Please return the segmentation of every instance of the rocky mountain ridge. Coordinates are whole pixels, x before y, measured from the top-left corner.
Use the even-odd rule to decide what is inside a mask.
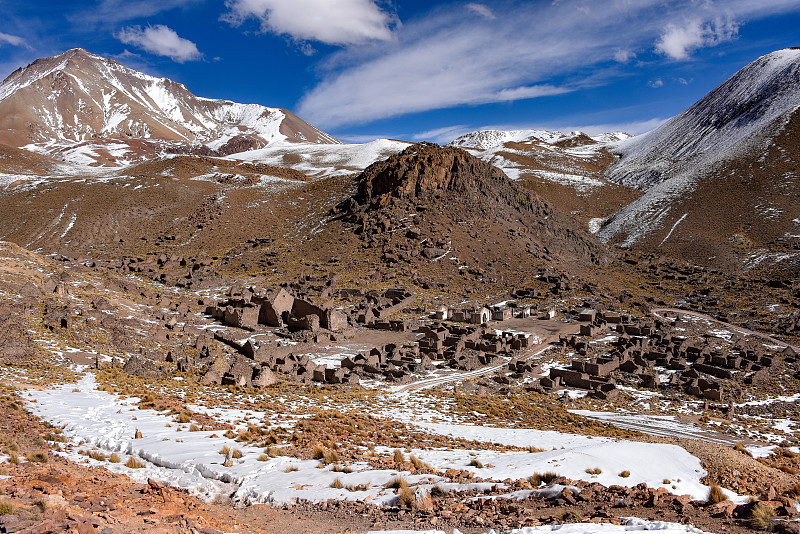
[[[136,153],[145,150],[142,144],[175,153],[192,152],[204,155],[224,155],[263,147],[279,142],[340,143],[337,139],[314,127],[287,110],[199,97],[190,92],[186,86],[166,78],[156,78],[126,67],[112,59],[104,58],[81,49],[71,49],[57,56],[40,59],[8,76],[0,85],[0,143],[51,153],[73,146],[86,146],[85,152],[91,152],[94,147],[111,145],[114,150],[128,154],[116,158],[120,163],[137,160]]]

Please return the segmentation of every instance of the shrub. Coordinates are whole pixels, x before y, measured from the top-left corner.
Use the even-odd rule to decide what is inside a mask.
[[[224,455],[228,455],[230,451],[230,448],[226,445],[227,446],[223,446],[223,447],[219,452],[219,454]]]
[[[331,484],[330,487],[336,489],[341,489],[344,487],[342,481],[338,476]]]
[[[195,424],[191,424],[189,428],[189,431],[192,432],[196,432],[201,430],[201,428]]]
[[[344,487],[348,490],[352,492],[357,491],[367,491],[370,487],[370,483],[365,483],[367,484],[361,484],[355,485],[351,484]]]
[[[266,454],[262,454],[258,457],[258,461],[269,461],[270,459],[270,457]]]
[[[290,465],[286,467],[285,472],[288,473],[298,471],[299,469],[298,467],[293,465]]]
[[[601,468],[597,467],[595,468],[588,468],[584,471],[588,474],[594,475],[598,475],[602,473],[602,472]]]
[[[19,463],[19,459],[17,455],[13,453],[12,452],[9,456],[9,463],[13,464],[17,464]]]
[[[183,424],[188,423],[191,421],[191,414],[190,414],[186,412],[182,412],[178,417],[178,422]]]
[[[398,475],[385,485],[384,487],[389,488],[399,489],[408,488],[408,484],[405,479]]]
[[[26,459],[30,462],[47,463],[48,457],[46,452],[36,452],[26,455]]]
[[[242,458],[243,454],[241,450],[237,449],[232,449],[231,456],[233,458],[238,459]]]
[[[406,486],[407,487],[400,488],[398,499],[398,505],[402,507],[408,508],[412,507],[415,501],[415,494],[413,490]]]
[[[112,453],[108,460],[109,462],[114,463],[120,463],[121,461],[121,459],[117,453]]]
[[[710,488],[709,493],[707,499],[708,504],[716,504],[724,501],[728,499],[720,487],[715,485]]]
[[[88,456],[93,459],[97,461],[104,461],[106,460],[106,456],[103,452],[99,451],[89,451]]]
[[[315,445],[313,452],[315,459],[321,459],[323,464],[326,465],[338,462],[339,458],[337,453],[320,445]]]
[[[132,456],[130,456],[128,460],[125,464],[126,467],[134,469],[139,469],[144,467],[144,464]]]
[[[485,466],[480,461],[476,459],[472,459],[468,465],[471,466],[478,468],[482,468]]]
[[[627,478],[631,475],[630,471],[626,470],[624,470],[618,475],[623,478]]]
[[[270,447],[265,451],[268,456],[274,458],[274,457],[285,456],[285,451],[279,448],[274,447]]]
[[[415,469],[419,470],[423,470],[425,469],[429,470],[432,469],[430,465],[422,461],[415,456],[411,454],[409,459]]]
[[[13,504],[8,502],[1,502],[0,505],[0,516],[5,515],[10,515],[15,513],[15,508]]]
[[[395,463],[401,463],[405,461],[405,457],[400,449],[395,449],[393,454],[393,458]]]
[[[548,472],[544,473],[535,473],[531,476],[530,481],[533,486],[536,487],[540,486],[543,483],[547,484],[559,476],[559,475],[553,472]]]
[[[351,468],[337,464],[335,464],[331,469],[331,471],[335,472],[348,473],[352,473],[353,471]]]
[[[756,530],[765,531],[771,531],[774,525],[774,521],[776,517],[775,511],[771,507],[757,502],[752,508],[749,522],[751,527]]]

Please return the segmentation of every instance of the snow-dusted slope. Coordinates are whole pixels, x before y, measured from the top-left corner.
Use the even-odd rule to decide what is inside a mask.
[[[377,139],[368,143],[326,145],[311,143],[276,143],[267,147],[231,155],[230,158],[246,161],[265,163],[277,166],[289,167],[314,178],[349,174],[359,172],[377,161],[388,157],[405,149],[411,143],[386,139]]]
[[[720,266],[754,266],[768,257],[773,264],[781,261],[788,270],[800,267],[800,238],[796,229],[800,208],[795,200],[800,192],[800,176],[797,165],[800,155],[797,132],[800,127],[800,48],[778,50],[752,62],[688,109],[647,134],[617,143],[612,148],[622,158],[606,172],[606,178],[644,192],[642,196],[609,218],[599,233],[601,239],[612,243],[673,254],[692,261]]]
[[[792,112],[800,107],[800,48],[778,50],[759,58],[746,66],[691,107],[650,132],[621,142],[615,148],[621,155],[620,161],[609,170],[607,177],[616,182],[645,191],[656,184],[685,173],[694,173],[699,167],[742,156],[763,144],[766,138],[780,130]]]
[[[58,56],[40,59],[8,76],[0,85],[0,142],[14,146],[37,145],[41,148],[72,143],[111,139],[127,141],[133,139],[193,145],[205,145],[205,149],[224,154],[262,147],[282,140],[317,143],[339,143],[336,139],[305,122],[287,110],[197,97],[181,84],[165,78],[156,78],[128,68],[111,59],[104,58],[80,49],[72,49]]]

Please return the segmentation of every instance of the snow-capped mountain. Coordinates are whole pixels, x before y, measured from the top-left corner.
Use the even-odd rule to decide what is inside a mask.
[[[156,78],[126,67],[112,59],[104,58],[80,49],[72,49],[57,56],[40,59],[8,76],[0,85],[0,143],[59,154],[76,145],[100,145],[109,140],[119,143],[142,139],[144,143],[133,143],[131,151],[163,143],[172,144],[172,151],[183,151],[188,147],[203,153],[227,154],[263,147],[279,141],[292,141],[318,143],[339,143],[336,139],[302,120],[287,110],[199,97],[191,93],[184,85],[165,78]]]
[[[638,196],[638,192],[604,179],[602,174],[615,158],[608,150],[609,143],[631,138],[629,134],[618,132],[606,133],[591,137],[579,131],[568,133],[532,129],[528,130],[481,130],[462,135],[448,144],[463,149],[503,170],[510,179],[523,181],[525,186],[533,190],[562,210],[588,223],[592,219],[601,219],[608,216]]]
[[[788,261],[793,253],[784,254],[780,249],[793,250],[800,244],[798,226],[800,214],[798,176],[798,129],[800,122],[800,47],[770,53],[753,61],[688,109],[649,133],[617,143],[611,150],[621,155],[619,162],[609,168],[605,176],[615,182],[644,191],[644,195],[615,214],[606,223],[598,235],[606,241],[651,250],[668,251],[696,261],[753,265],[763,261]]]
[[[800,106],[800,48],[780,50],[761,57],[746,66],[691,107],[650,132],[620,143],[616,149],[621,155],[620,161],[608,171],[608,177],[614,181],[643,190],[687,171],[694,172],[697,168],[743,155],[753,148],[758,149],[765,139],[781,130],[792,112]]]

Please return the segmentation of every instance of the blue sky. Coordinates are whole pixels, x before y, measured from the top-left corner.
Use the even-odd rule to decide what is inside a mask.
[[[382,137],[447,142],[461,133],[482,128],[583,130],[592,133],[619,129],[638,134],[679,113],[756,57],[786,46],[800,46],[800,0],[581,0],[450,2],[367,0],[58,0],[0,0],[0,78],[36,59],[78,46],[147,73],[180,81],[197,95],[286,108],[343,140],[359,141]]]

